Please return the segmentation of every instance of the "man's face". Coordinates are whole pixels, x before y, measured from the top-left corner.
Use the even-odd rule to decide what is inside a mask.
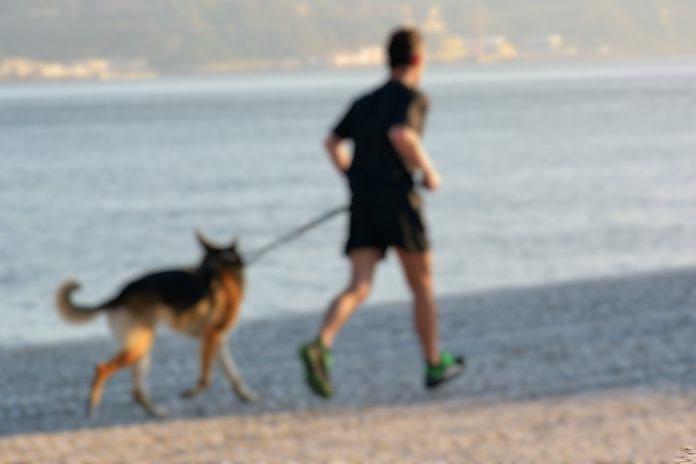
[[[414,69],[416,77],[418,84],[422,79],[426,64],[427,57],[426,54],[426,50],[424,46],[420,46],[415,55],[418,58],[415,60]]]

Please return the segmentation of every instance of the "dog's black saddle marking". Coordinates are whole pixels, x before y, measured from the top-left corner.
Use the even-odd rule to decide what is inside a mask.
[[[201,300],[210,296],[211,292],[210,288],[214,275],[212,271],[202,269],[191,272],[180,270],[163,271],[147,275],[128,284],[115,299],[103,306],[115,307],[132,297],[147,297],[170,306],[178,313],[182,313],[191,308]]]

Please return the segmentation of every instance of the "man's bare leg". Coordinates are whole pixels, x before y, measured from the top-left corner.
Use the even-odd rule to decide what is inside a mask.
[[[304,365],[307,384],[314,393],[323,398],[329,398],[334,394],[330,376],[331,360],[330,349],[338,332],[354,311],[369,295],[372,279],[376,265],[382,256],[382,250],[375,248],[362,248],[353,250],[350,254],[351,266],[351,280],[348,288],[335,298],[326,313],[319,333],[318,340],[301,346],[299,354]]]
[[[414,299],[414,323],[426,361],[432,365],[437,365],[440,361],[440,355],[438,343],[438,319],[437,308],[434,293],[434,283],[432,266],[432,255],[429,251],[421,252],[409,252],[397,248],[398,255],[401,262],[406,279],[412,291]]]
[[[375,248],[358,248],[350,252],[351,270],[351,280],[348,288],[335,298],[326,313],[320,331],[319,338],[323,346],[329,348],[333,345],[334,339],[344,324],[357,307],[369,296],[375,269],[383,254],[382,250]]]

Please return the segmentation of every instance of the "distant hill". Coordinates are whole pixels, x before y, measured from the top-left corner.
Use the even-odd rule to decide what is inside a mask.
[[[382,42],[389,29],[408,20],[422,25],[433,7],[439,7],[448,32],[465,37],[486,34],[501,34],[516,40],[558,32],[581,51],[593,51],[605,43],[621,53],[641,54],[696,53],[696,0],[441,0],[436,2],[395,0],[198,0],[0,0],[0,57],[19,56],[37,59],[71,60],[98,57],[120,60],[144,59],[161,71],[186,71],[210,62],[292,58],[302,59],[319,58],[340,49],[349,49]]]

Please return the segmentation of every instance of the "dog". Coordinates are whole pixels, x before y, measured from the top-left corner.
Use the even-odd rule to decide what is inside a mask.
[[[165,323],[175,330],[200,340],[200,376],[196,386],[182,394],[184,398],[193,398],[209,387],[214,359],[219,360],[234,391],[241,400],[255,403],[259,397],[243,382],[226,342],[226,337],[238,319],[244,292],[244,261],[238,250],[237,241],[226,247],[214,246],[197,231],[196,236],[205,254],[196,268],[164,271],[146,275],[127,284],[115,298],[92,308],[72,303],[72,294],[80,287],[76,281],[66,281],[56,291],[56,305],[62,318],[71,323],[84,323],[101,314],[106,314],[112,332],[121,349],[112,359],[97,365],[88,400],[88,416],[92,417],[100,405],[104,388],[109,378],[119,370],[128,367],[132,368],[134,385],[133,398],[150,415],[160,417],[167,415],[166,410],[153,404],[149,396],[146,382],[150,361],[150,352],[153,345],[157,325]]]

